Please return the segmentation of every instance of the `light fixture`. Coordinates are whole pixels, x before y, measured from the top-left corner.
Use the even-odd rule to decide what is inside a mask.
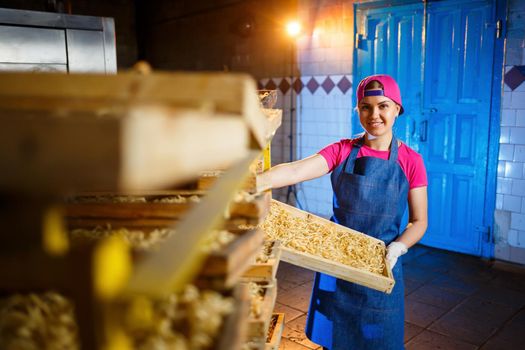
[[[300,22],[296,20],[291,20],[293,21],[289,21],[286,25],[286,30],[289,36],[293,37],[297,37],[301,32],[302,29],[301,26]]]

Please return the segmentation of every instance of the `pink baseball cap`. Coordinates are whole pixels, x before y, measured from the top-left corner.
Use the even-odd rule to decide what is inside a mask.
[[[400,116],[404,111],[402,104],[401,95],[399,87],[397,83],[391,76],[383,74],[376,75],[372,75],[365,78],[359,83],[357,90],[357,98],[358,104],[366,96],[383,96],[387,97],[396,103],[400,106]],[[369,90],[365,91],[365,86],[372,81],[377,81],[383,85],[383,90]]]

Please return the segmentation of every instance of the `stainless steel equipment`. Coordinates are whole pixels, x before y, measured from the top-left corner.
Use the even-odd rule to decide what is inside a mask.
[[[76,73],[90,72],[111,74],[117,72],[114,20],[111,18],[71,15],[43,12],[8,9],[0,9],[0,71],[48,71]]]

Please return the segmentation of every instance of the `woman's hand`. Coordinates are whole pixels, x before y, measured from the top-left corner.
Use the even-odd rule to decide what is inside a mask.
[[[280,164],[263,173],[258,176],[257,182],[267,185],[271,188],[276,188],[288,186],[319,177],[328,173],[329,169],[324,157],[318,154],[316,154],[304,159],[288,163]]]
[[[394,241],[389,244],[386,251],[386,260],[387,260],[389,264],[391,269],[393,269],[399,257],[404,254],[407,253],[408,249],[404,243]]]

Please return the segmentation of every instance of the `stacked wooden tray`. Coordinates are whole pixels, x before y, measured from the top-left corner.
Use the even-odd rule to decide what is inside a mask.
[[[264,235],[262,231],[258,229],[237,232],[236,238],[222,249],[216,252],[212,252],[207,258],[197,279],[196,283],[199,287],[217,289],[221,290],[231,288],[237,284],[245,272],[250,266],[251,262],[263,243]]]
[[[241,284],[237,284],[233,290],[232,295],[235,298],[235,302],[233,312],[224,320],[220,334],[214,343],[213,350],[228,350],[241,349],[246,338],[247,326],[246,320],[248,317],[250,304],[247,288]]]
[[[265,191],[270,189],[270,185],[266,183],[261,183],[261,178],[256,175],[264,171],[264,161],[263,157],[260,157],[254,161],[250,167],[249,173],[242,186],[243,190],[249,193],[261,193]],[[225,172],[221,170],[214,170],[212,171],[208,171],[202,172],[197,182],[196,186],[198,190],[207,190],[212,187],[219,177]]]
[[[261,110],[255,91],[254,81],[246,75],[234,74],[213,74],[157,73],[149,75],[125,74],[110,76],[78,74],[74,75],[26,73],[2,73],[0,91],[0,138],[4,141],[0,152],[0,168],[11,170],[0,174],[0,189],[42,191],[57,193],[73,189],[92,190],[136,190],[161,189],[193,179],[202,171],[209,169],[226,169],[247,154],[248,149],[264,149],[271,131],[269,123]]]
[[[207,192],[203,190],[176,190],[172,191],[161,191],[138,193],[136,192],[132,195],[119,195],[104,193],[97,193],[83,194],[69,199],[65,209],[69,228],[94,228],[98,226],[104,227],[109,226],[113,228],[125,227],[131,229],[143,229],[166,228],[174,225],[202,200]],[[271,193],[261,193],[256,195],[240,196],[229,204],[224,227],[234,229],[241,225],[258,225],[268,213],[271,197]]]
[[[0,192],[8,192],[21,203],[28,197],[38,203],[28,217],[35,222],[31,225],[7,226],[6,244],[36,240],[28,246],[41,248],[40,243],[50,241],[52,247],[63,234],[60,209],[64,209],[69,228],[93,229],[97,227],[127,230],[172,229],[177,230],[158,245],[157,250],[129,252],[122,241],[109,239],[94,240],[85,245],[93,248],[85,256],[76,253],[81,244],[68,250],[67,241],[58,250],[12,252],[4,248],[1,261],[14,262],[29,254],[27,262],[42,262],[35,271],[66,271],[68,275],[49,280],[41,276],[25,274],[16,276],[17,286],[25,288],[55,288],[72,293],[80,311],[81,347],[91,349],[112,348],[122,337],[123,316],[122,305],[125,301],[142,305],[179,292],[191,283],[202,284],[204,288],[215,288],[225,295],[235,296],[234,311],[224,324],[220,339],[215,340],[217,350],[239,349],[245,337],[243,326],[247,327],[247,299],[237,292],[242,274],[253,261],[263,241],[263,233],[252,227],[261,221],[268,209],[269,194],[254,195],[254,202],[231,200],[249,171],[249,166],[267,146],[279,118],[270,121],[261,110],[255,91],[255,82],[244,74],[183,74],[157,73],[149,75],[124,74],[115,76],[1,73],[0,100],[0,135],[4,146],[0,150],[0,167],[7,170],[0,175]],[[205,193],[190,193],[202,199],[199,203],[155,202],[148,199],[173,195],[168,190],[189,182],[197,182],[201,173],[210,169],[221,169],[221,174]],[[115,195],[122,193],[144,194],[148,198],[142,203],[84,202],[59,202],[63,194],[102,192]],[[209,255],[199,247],[221,225],[235,232],[235,239]],[[18,218],[24,218],[23,205],[12,213]],[[118,246],[105,241],[119,241]]]
[[[279,350],[282,334],[284,329],[285,321],[285,313],[274,313],[270,322],[270,327],[269,325],[267,340],[266,338],[265,350]]]
[[[256,349],[264,349],[265,344],[267,339],[268,331],[271,322],[277,296],[277,279],[270,282],[254,282],[250,288],[255,288],[257,294],[251,294],[251,309],[250,316],[248,320],[248,327],[247,338],[251,348]]]
[[[247,269],[242,277],[246,280],[258,282],[270,282],[275,280],[281,256],[280,241],[265,241],[264,245],[261,249],[256,257],[255,262]]]

